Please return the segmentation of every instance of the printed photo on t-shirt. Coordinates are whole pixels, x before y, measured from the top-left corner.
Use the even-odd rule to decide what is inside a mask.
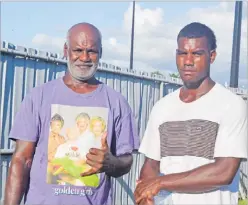
[[[80,174],[90,170],[91,166],[86,163],[86,156],[90,148],[96,148],[101,149],[104,143],[106,143],[107,129],[108,109],[100,107],[81,107],[62,105],[54,104],[51,108],[51,116],[48,146],[48,156],[47,175],[46,180],[48,184],[65,185],[81,186],[98,187],[100,182],[100,174],[94,174],[89,176],[81,177]]]

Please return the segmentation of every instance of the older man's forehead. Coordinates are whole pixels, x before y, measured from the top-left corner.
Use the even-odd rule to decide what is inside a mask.
[[[73,33],[69,34],[68,39],[70,44],[88,45],[89,44],[93,46],[93,45],[98,46],[101,40],[99,35],[95,32],[91,32],[81,31],[82,32]]]

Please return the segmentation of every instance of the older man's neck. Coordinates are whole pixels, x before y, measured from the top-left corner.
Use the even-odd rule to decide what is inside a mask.
[[[83,81],[81,81],[72,77],[69,73],[65,73],[67,74],[63,77],[63,79],[66,85],[76,87],[94,87],[100,84],[100,83],[94,76],[91,78],[87,80]]]

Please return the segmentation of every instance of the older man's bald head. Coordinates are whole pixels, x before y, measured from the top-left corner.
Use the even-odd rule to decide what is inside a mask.
[[[99,61],[102,55],[101,33],[96,27],[91,24],[87,23],[79,23],[69,28],[67,35],[67,41],[64,46],[64,54],[67,59],[68,56],[68,69],[70,76],[78,81],[85,81],[93,78],[98,66]]]
[[[67,46],[69,46],[71,42],[71,41],[75,41],[75,39],[81,38],[86,41],[88,40],[95,41],[97,44],[98,42],[101,47],[102,43],[102,39],[101,32],[93,25],[92,24],[83,22],[84,23],[79,23],[74,25],[68,30],[67,35]]]

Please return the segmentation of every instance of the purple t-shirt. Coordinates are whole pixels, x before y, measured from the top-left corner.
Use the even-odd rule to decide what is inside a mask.
[[[84,160],[89,148],[93,147],[100,148],[104,134],[107,133],[107,143],[113,154],[117,156],[137,150],[139,146],[139,139],[136,128],[133,115],[130,107],[125,99],[121,94],[104,84],[100,84],[96,90],[90,93],[84,94],[79,94],[70,89],[66,86],[61,78],[59,78],[32,89],[30,93],[26,95],[16,116],[9,137],[14,140],[18,139],[37,143],[30,174],[30,180],[29,189],[26,196],[25,204],[40,205],[100,205],[111,204],[112,195],[110,178],[103,173],[93,175],[89,177],[80,177],[80,173],[89,169]]]

